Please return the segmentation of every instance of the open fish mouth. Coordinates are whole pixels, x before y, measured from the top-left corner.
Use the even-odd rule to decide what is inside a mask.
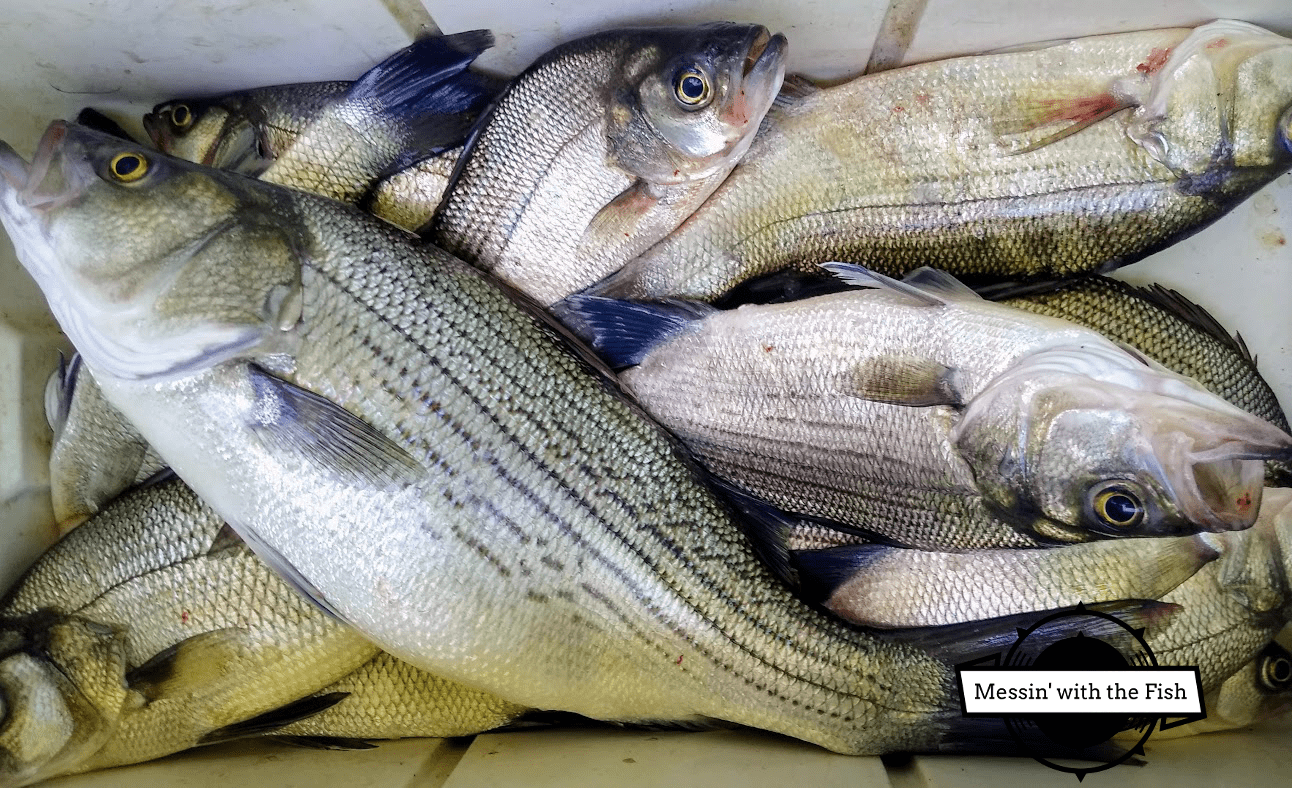
[[[33,213],[33,218],[59,207],[76,198],[94,176],[88,167],[68,167],[63,151],[63,143],[67,136],[68,124],[62,121],[54,121],[47,129],[40,141],[30,166],[7,144],[0,143],[0,174],[6,186],[16,192],[16,207],[24,208]]]
[[[760,81],[774,76],[777,71],[783,67],[783,63],[788,44],[786,37],[780,33],[773,35],[765,28],[759,28],[748,47],[741,74],[742,79],[752,79]]]

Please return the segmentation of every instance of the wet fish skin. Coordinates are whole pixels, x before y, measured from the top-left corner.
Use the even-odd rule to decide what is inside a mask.
[[[11,703],[8,714],[28,727],[40,727],[62,717],[54,711],[60,703],[72,709],[88,698],[97,714],[78,714],[62,734],[67,743],[55,758],[32,756],[19,772],[0,775],[0,786],[22,785],[34,780],[149,760],[195,746],[221,729],[284,706],[361,667],[378,649],[348,628],[324,615],[274,576],[238,539],[220,538],[225,524],[177,480],[133,491],[70,534],[45,555],[9,595],[0,614],[4,638],[20,631],[53,632],[59,629],[104,634],[86,644],[86,638],[44,657],[48,671],[71,678],[47,704]],[[41,685],[34,677],[19,679],[27,693]]]
[[[142,437],[117,410],[106,401],[90,374],[83,369],[78,354],[61,366],[51,375],[46,392],[46,411],[54,434],[50,460],[50,481],[54,515],[61,531],[65,532],[96,513],[122,490],[144,481],[163,468],[164,464]]]
[[[729,179],[678,229],[590,292],[607,297],[716,299],[742,280],[781,269],[834,261],[857,262],[895,276],[925,264],[959,275],[1016,279],[1103,271],[1135,261],[1205,226],[1292,165],[1292,42],[1245,23],[1221,20],[1192,30],[1168,29],[1075,39],[1057,45],[927,63],[865,76],[836,87],[811,91],[784,112],[775,112]]]
[[[1108,277],[1092,276],[1025,295],[1013,295],[1006,289],[992,297],[1018,309],[1068,320],[1094,329],[1106,337],[1130,345],[1167,368],[1191,378],[1228,401],[1286,431],[1290,425],[1275,393],[1260,375],[1254,359],[1239,336],[1229,334],[1210,314],[1178,293],[1157,285],[1141,288]],[[1273,486],[1292,486],[1292,471],[1286,463],[1268,463],[1266,483]]]
[[[161,267],[143,254],[164,244],[134,242],[132,276],[142,284],[160,271],[175,287],[120,295],[169,305],[185,319],[152,326],[145,341],[106,322],[94,302],[108,292],[75,290],[76,305],[49,296],[104,390],[158,450],[276,567],[402,660],[522,705],[615,720],[726,720],[781,732],[849,753],[938,748],[962,736],[952,669],[975,643],[941,643],[937,659],[914,645],[889,643],[835,621],[793,597],[765,568],[724,506],[700,483],[672,440],[573,355],[546,318],[518,303],[469,266],[339,203],[160,158],[148,158],[148,180],[124,189],[83,171],[140,151],[84,130],[55,123],[42,144],[22,200],[66,187],[79,198],[43,203],[34,217],[12,187],[0,191],[6,228],[42,285],[58,293],[57,268],[96,259],[111,267],[119,239],[92,217],[109,212],[122,224],[181,203],[185,238],[204,238],[175,277],[177,235],[167,235]],[[243,295],[221,300],[184,284],[202,270],[215,270]],[[0,169],[11,182],[20,164],[6,151]],[[293,281],[303,292],[269,298]],[[257,274],[233,275],[240,260]],[[301,248],[288,265],[280,250]],[[313,422],[306,440],[296,421]],[[247,255],[249,237],[262,253]]]
[[[1161,599],[1219,554],[1202,539],[1191,537],[1172,538],[1117,540],[1070,545],[1044,550],[987,550],[950,553],[874,545],[842,547],[795,554],[792,560],[804,585],[822,585],[822,605],[852,623],[883,628],[940,626],[1015,614],[1127,599]]]
[[[713,191],[744,153],[782,82],[785,39],[760,26],[716,23],[694,27],[611,30],[564,44],[543,56],[515,80],[476,125],[444,200],[423,234],[432,242],[490,272],[546,305],[603,278],[671,231]],[[707,84],[696,105],[685,104],[679,91],[687,76]]]
[[[497,80],[465,71],[478,54],[494,44],[492,34],[486,29],[421,39],[383,61],[354,83],[320,83],[264,88],[201,102],[183,100],[161,104],[143,119],[145,128],[159,148],[192,161],[238,171],[275,183],[350,202],[358,201],[383,174],[462,143],[474,118],[496,94]]]
[[[1215,397],[1193,382],[1147,365],[1086,328],[984,302],[968,291],[940,293],[944,276],[913,295],[899,282],[772,306],[747,306],[724,312],[691,305],[640,305],[582,296],[567,299],[562,316],[582,335],[609,352],[626,390],[677,436],[711,473],[787,512],[843,524],[878,542],[934,550],[1040,547],[1112,536],[1163,536],[1246,526],[1255,520],[1261,490],[1261,463],[1235,455],[1216,466],[1192,461],[1178,446],[1220,447],[1233,438],[1265,445],[1271,456],[1286,451],[1287,434]],[[1094,505],[1109,485],[1131,491],[1146,511],[1131,527],[1115,527]]]
[[[443,197],[453,171],[463,150],[459,147],[426,159],[386,177],[374,185],[371,193],[364,198],[363,206],[375,215],[409,231],[415,231],[431,220]]]

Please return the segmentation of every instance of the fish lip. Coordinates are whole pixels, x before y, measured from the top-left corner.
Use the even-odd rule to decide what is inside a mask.
[[[18,204],[36,214],[44,214],[78,197],[88,182],[89,177],[83,169],[69,166],[64,143],[74,126],[64,121],[54,121],[49,126],[39,143],[27,176],[27,182],[17,195]],[[43,192],[41,188],[55,163],[60,166],[63,182],[56,190]]]
[[[165,151],[169,149],[170,140],[165,128],[165,124],[161,120],[159,113],[155,110],[142,116],[142,125],[152,144],[160,150]]]
[[[782,33],[772,35],[766,27],[759,27],[749,45],[741,72],[742,79],[762,79],[783,66],[784,56],[788,46],[788,40]]]

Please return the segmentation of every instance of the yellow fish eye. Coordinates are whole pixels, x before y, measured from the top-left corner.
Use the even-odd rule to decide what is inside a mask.
[[[133,152],[124,152],[116,155],[108,165],[108,169],[113,178],[124,183],[130,183],[138,180],[144,176],[148,169],[148,162],[141,154]]]
[[[1260,669],[1260,679],[1267,689],[1274,691],[1282,691],[1287,689],[1292,681],[1292,663],[1285,657],[1280,655],[1264,656]]]
[[[170,118],[173,125],[179,129],[185,129],[193,123],[194,119],[194,114],[186,104],[175,104],[170,111]]]
[[[1123,484],[1111,484],[1105,486],[1093,496],[1093,508],[1096,518],[1103,524],[1120,529],[1128,529],[1139,525],[1144,517],[1144,506],[1138,495]]]
[[[712,89],[708,79],[700,70],[693,68],[684,68],[677,73],[674,80],[675,95],[680,102],[689,107],[698,107],[708,104],[712,97]]]

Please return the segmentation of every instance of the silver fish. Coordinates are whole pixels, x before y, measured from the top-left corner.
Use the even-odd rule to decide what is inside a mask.
[[[846,265],[834,270],[882,289],[850,291],[778,305],[748,306],[722,313],[702,305],[645,305],[575,296],[561,314],[622,367],[622,385],[715,475],[785,511],[849,525],[890,544],[934,550],[1033,547],[1112,536],[1159,536],[1244,528],[1255,522],[1263,487],[1262,458],[1287,454],[1292,436],[1184,379],[1124,350],[1084,327],[986,302],[945,275],[927,270],[908,282],[894,282]]]
[[[159,105],[143,119],[143,126],[159,149],[192,161],[238,171],[275,183],[352,202],[357,201],[379,177],[422,158],[461,145],[476,115],[491,101],[498,88],[496,81],[465,70],[474,59],[494,43],[492,34],[484,29],[444,36],[431,36],[417,41],[378,64],[354,83],[334,82],[267,87],[206,99],[177,99]]]
[[[50,549],[8,595],[0,612],[0,678],[6,699],[0,749],[0,783],[8,788],[54,776],[148,760],[226,737],[236,737],[240,726],[268,712],[278,711],[364,665],[378,648],[324,614],[281,582],[236,538],[222,537],[223,522],[177,480],[130,492]]]
[[[545,305],[607,276],[676,227],[718,186],[748,147],[783,78],[786,39],[756,25],[715,23],[696,27],[614,30],[579,39],[552,50],[515,79],[475,127],[443,202],[425,234],[431,241],[503,279]]]
[[[1192,536],[1154,539],[1115,540],[1063,546],[1047,550],[984,550],[949,553],[875,545],[844,547],[795,554],[793,563],[800,578],[813,577],[813,586],[824,584],[822,605],[849,621],[875,627],[928,627],[1124,599],[1160,599],[1220,554],[1204,540]]]
[[[61,531],[65,532],[99,511],[109,501],[125,489],[146,480],[163,468],[164,464],[142,437],[114,407],[107,403],[89,373],[84,371],[78,354],[51,374],[46,390],[46,412],[53,434],[50,462],[50,481],[54,515]]]
[[[1272,642],[1240,670],[1228,678],[1218,689],[1204,696],[1205,719],[1153,733],[1153,740],[1177,738],[1199,734],[1242,728],[1286,713],[1292,706],[1292,654],[1276,642]]]
[[[1074,39],[1058,44],[922,64],[862,77],[837,87],[812,91],[783,112],[774,113],[741,164],[699,210],[669,236],[591,292],[608,297],[714,299],[747,278],[780,269],[833,261],[857,262],[894,275],[928,264],[953,273],[1012,278],[1067,275],[1104,270],[1135,261],[1201,228],[1292,166],[1292,41],[1246,23],[1222,20],[1192,30],[1179,28]]]
[[[29,167],[10,150],[0,154],[0,215],[23,260],[106,394],[161,454],[278,571],[401,660],[525,707],[571,711],[606,720],[731,721],[799,737],[845,753],[975,746],[961,718],[951,665],[981,651],[980,634],[927,644],[892,643],[845,625],[795,598],[765,567],[727,508],[699,480],[673,440],[574,353],[548,318],[511,297],[477,270],[347,205],[181,162],[77,127],[54,123]]]

